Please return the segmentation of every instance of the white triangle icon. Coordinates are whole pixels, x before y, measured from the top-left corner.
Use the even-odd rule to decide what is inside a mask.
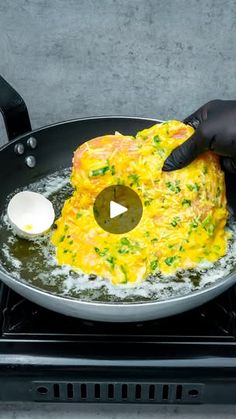
[[[128,209],[122,205],[119,204],[113,201],[110,201],[110,217],[111,219],[117,217],[117,216],[122,214],[128,211]]]

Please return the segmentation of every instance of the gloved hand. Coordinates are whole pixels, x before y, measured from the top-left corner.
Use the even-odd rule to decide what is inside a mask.
[[[190,125],[196,129],[195,133],[185,142],[172,151],[170,155],[164,163],[163,170],[166,171],[170,171],[182,168],[192,162],[198,155],[207,150],[211,150],[223,157],[222,162],[223,167],[227,170],[234,173],[236,172],[236,101],[214,100],[204,105],[184,120],[183,122]]]

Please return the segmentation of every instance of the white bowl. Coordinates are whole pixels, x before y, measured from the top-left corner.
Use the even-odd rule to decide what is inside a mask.
[[[53,223],[55,218],[55,214],[52,203],[46,198],[41,194],[29,191],[22,191],[24,192],[17,193],[10,201],[8,205],[7,212],[8,218],[11,225],[16,234],[21,237],[26,238],[33,238],[44,233],[49,230]]]

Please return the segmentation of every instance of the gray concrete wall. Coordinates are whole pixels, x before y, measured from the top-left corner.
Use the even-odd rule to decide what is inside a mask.
[[[236,98],[236,1],[229,0],[0,0],[0,73],[11,82],[22,95],[27,103],[34,128],[61,120],[90,115],[119,114],[166,118],[181,118],[211,98]],[[5,140],[1,123],[0,130],[0,141]]]

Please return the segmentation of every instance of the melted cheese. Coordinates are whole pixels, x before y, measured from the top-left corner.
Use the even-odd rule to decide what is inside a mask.
[[[80,146],[75,152],[71,180],[74,190],[73,196],[65,202],[61,216],[57,221],[57,229],[51,239],[56,248],[58,263],[70,265],[75,269],[109,279],[114,284],[145,280],[149,275],[160,272],[166,274],[174,273],[178,269],[190,269],[196,267],[202,261],[216,261],[226,253],[228,234],[225,230],[227,216],[224,175],[221,170],[218,157],[210,152],[206,152],[185,168],[171,172],[163,172],[162,167],[165,160],[174,148],[184,142],[194,132],[193,128],[178,121],[169,121],[138,133],[136,137],[124,136],[118,133],[93,139]],[[143,216],[137,227],[128,233],[119,235],[106,232],[97,225],[93,215],[93,205],[96,197],[105,187],[117,184],[123,184],[132,188],[137,192],[143,204]]]

